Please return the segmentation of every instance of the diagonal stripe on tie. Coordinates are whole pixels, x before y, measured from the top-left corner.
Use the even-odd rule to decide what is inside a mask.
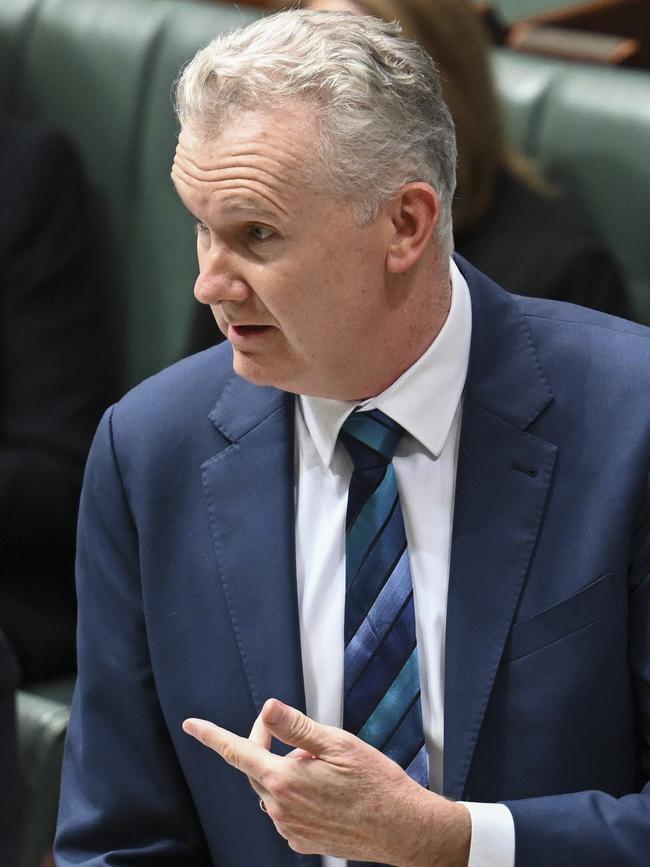
[[[404,523],[392,460],[402,433],[401,427],[378,410],[370,413],[352,413],[343,426],[339,437],[351,456],[354,466],[349,489],[346,528],[346,582],[344,684],[344,726],[397,762],[418,782],[427,786],[427,759],[423,734],[413,592]]]
[[[346,553],[349,558],[347,567],[350,574],[355,574],[360,566],[363,555],[368,553],[369,540],[374,540],[381,533],[393,514],[397,501],[394,480],[390,474],[385,474],[378,487],[356,515],[352,524],[347,530]]]
[[[417,648],[413,648],[407,660],[373,712],[358,732],[359,737],[381,750],[410,708],[412,704],[419,696],[419,685]]]
[[[346,706],[349,710],[346,723],[353,730],[359,729],[370,716],[390,687],[399,673],[401,657],[400,650],[413,640],[414,611],[412,593],[398,612],[390,629],[385,635],[355,680],[350,679],[346,687],[345,700]]]
[[[397,500],[396,504],[380,534],[366,541],[366,551],[360,557],[356,546],[352,551],[350,565],[347,561],[347,544],[346,547],[346,619],[345,640],[347,644],[362,622],[386,582],[391,576],[406,548],[406,542],[402,512]],[[356,571],[352,570],[356,564]]]
[[[391,576],[383,587],[361,625],[349,643],[346,664],[346,672],[349,684],[355,682],[360,671],[368,663],[396,619],[396,612],[400,611],[405,599],[409,598],[410,593],[408,585],[408,554],[405,550]]]

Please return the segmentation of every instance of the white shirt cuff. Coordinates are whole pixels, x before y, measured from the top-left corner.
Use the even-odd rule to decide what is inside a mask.
[[[514,867],[515,861],[515,833],[513,817],[509,809],[504,804],[490,803],[462,802],[470,814],[472,827],[470,851],[468,867]]]

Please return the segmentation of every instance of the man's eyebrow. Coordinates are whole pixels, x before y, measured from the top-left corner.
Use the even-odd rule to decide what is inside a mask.
[[[261,217],[265,216],[274,219],[280,218],[280,213],[275,211],[260,201],[243,196],[233,196],[223,203],[219,209],[221,213],[238,212],[246,212],[254,214]]]
[[[256,203],[243,199],[226,203],[219,209],[221,213],[229,214],[246,213],[257,216],[261,219],[266,218],[277,221],[282,216],[265,207]],[[200,218],[192,211],[180,195],[179,196],[181,203],[186,211],[193,220],[201,222]]]

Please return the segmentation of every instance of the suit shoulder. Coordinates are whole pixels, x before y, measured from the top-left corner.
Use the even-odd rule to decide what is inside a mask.
[[[555,375],[557,386],[572,382],[593,392],[598,390],[603,397],[616,393],[618,401],[633,400],[637,405],[643,394],[650,394],[650,327],[568,303],[523,297],[517,297],[543,366],[550,376]]]
[[[565,341],[574,335],[574,339],[578,337],[589,345],[593,342],[599,344],[604,351],[608,346],[617,347],[626,344],[637,349],[641,353],[650,353],[650,327],[622,318],[566,302],[518,296],[514,296],[517,300],[532,332],[541,334],[547,339],[555,338],[559,341]]]
[[[185,358],[146,379],[128,391],[117,403],[113,409],[113,420],[122,430],[137,433],[141,436],[178,427],[186,428],[191,421],[205,420],[227,384],[233,377],[231,348],[227,342]]]
[[[647,341],[650,337],[650,328],[644,325],[606,313],[567,302],[523,296],[513,295],[519,304],[521,311],[534,326],[533,320],[550,323],[556,323],[559,329],[563,328],[580,330],[586,328],[595,328],[615,334],[634,336]]]

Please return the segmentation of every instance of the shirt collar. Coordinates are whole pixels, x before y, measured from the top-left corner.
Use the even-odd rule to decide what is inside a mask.
[[[367,410],[378,408],[397,422],[435,457],[439,457],[447,438],[462,395],[467,372],[471,334],[471,303],[467,283],[454,262],[450,259],[451,301],[448,317],[437,337],[419,359],[382,393],[363,402],[342,401],[303,395],[299,395],[299,406],[306,426],[323,463],[330,466],[340,429],[348,415],[356,408]]]

